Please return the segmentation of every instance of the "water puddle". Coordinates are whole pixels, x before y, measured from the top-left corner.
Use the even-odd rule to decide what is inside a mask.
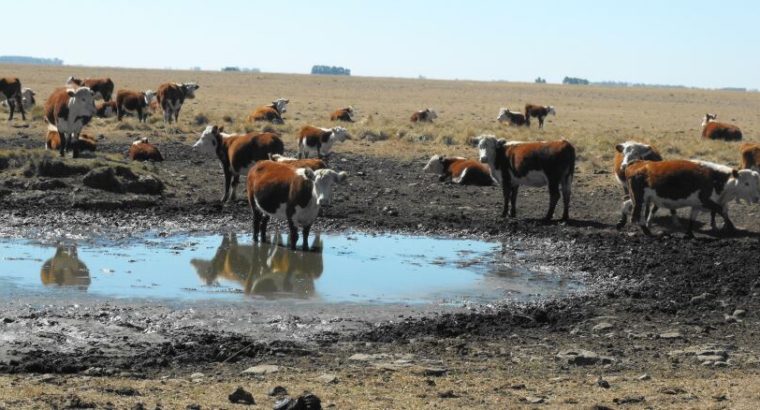
[[[269,244],[252,244],[250,234],[171,237],[167,238],[154,237],[119,246],[68,243],[52,246],[20,240],[0,240],[0,298],[20,298],[26,295],[41,295],[71,301],[87,295],[109,298],[133,298],[195,300],[265,301],[270,299],[330,303],[343,302],[366,303],[437,303],[450,304],[466,302],[484,303],[511,298],[525,300],[541,296],[560,296],[580,290],[581,284],[551,272],[534,272],[507,266],[503,263],[499,243],[396,235],[347,234],[315,235],[312,252],[290,251],[284,244],[283,235],[274,234]]]

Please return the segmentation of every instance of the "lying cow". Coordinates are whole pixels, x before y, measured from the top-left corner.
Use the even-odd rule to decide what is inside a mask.
[[[193,145],[193,149],[197,149],[217,157],[221,163],[225,179],[224,195],[221,201],[236,200],[236,191],[241,173],[257,161],[268,159],[272,154],[284,154],[284,144],[278,135],[269,132],[259,133],[250,133],[242,135],[232,135],[223,133],[225,127],[209,126],[202,132],[198,141]]]
[[[339,109],[333,112],[330,116],[330,121],[336,121],[353,122],[354,108],[350,106],[348,107]]]
[[[564,205],[562,220],[568,220],[572,180],[574,175],[575,155],[575,147],[565,140],[543,142],[508,142],[491,135],[486,135],[479,138],[478,148],[480,153],[480,161],[489,165],[492,175],[502,184],[504,203],[502,217],[506,217],[508,213],[511,218],[516,216],[516,202],[519,185],[525,185],[535,187],[548,185],[550,197],[549,208],[544,220],[551,220],[558,201],[560,197],[560,186]],[[509,210],[509,202],[513,208]]]
[[[96,112],[95,116],[99,118],[109,118],[115,116],[117,113],[117,105],[116,101],[104,101],[96,104]]]
[[[79,146],[76,142],[83,127],[89,122],[96,111],[94,100],[94,93],[87,87],[82,87],[75,89],[67,89],[61,88],[54,90],[46,102],[45,107],[45,119],[48,124],[48,130],[60,132],[61,142],[59,149],[60,155],[63,157],[67,149],[71,149],[74,158],[79,156]]]
[[[8,121],[12,121],[15,110],[18,109],[20,112],[24,121],[26,120],[25,115],[25,111],[22,98],[22,89],[20,79],[13,77],[4,77],[0,79],[0,97],[4,97],[4,101],[8,107],[10,112]]]
[[[507,122],[511,125],[520,126],[527,125],[527,121],[525,115],[519,112],[510,111],[508,108],[501,108],[497,117],[497,121],[502,122]]]
[[[138,161],[148,161],[159,162],[163,161],[163,157],[157,147],[149,142],[147,137],[143,137],[134,141],[130,147],[128,153],[129,160]]]
[[[525,109],[525,114],[526,126],[530,127],[530,121],[531,117],[538,118],[539,122],[539,129],[543,128],[545,118],[549,115],[556,115],[556,112],[553,106],[542,106],[531,104],[526,104]]]
[[[343,142],[350,137],[347,130],[344,127],[320,128],[308,125],[301,128],[299,132],[298,145],[298,158],[308,158],[313,152],[319,159],[323,156],[328,156],[335,142]]]
[[[280,98],[267,105],[256,108],[248,117],[247,122],[266,121],[276,124],[283,124],[284,122],[282,114],[286,112],[289,101],[288,99]]]
[[[324,160],[320,159],[312,158],[300,159],[292,157],[286,157],[282,155],[278,154],[270,155],[270,159],[273,161],[286,164],[296,168],[308,168],[314,171],[322,169],[328,168],[327,164]]]
[[[105,101],[110,101],[114,90],[114,82],[109,78],[88,78],[84,80],[70,76],[66,82],[66,86],[70,88],[83,87],[87,87],[92,90],[95,99],[102,99]]]
[[[751,169],[756,171],[760,171],[760,144],[754,143],[747,143],[740,146],[741,158],[741,169]]]
[[[730,141],[737,141],[742,140],[742,133],[740,129],[733,125],[717,121],[717,114],[713,114],[707,113],[703,119],[702,126],[703,128],[702,133],[702,137],[706,139],[710,139],[714,140],[718,139]]]
[[[81,134],[77,140],[73,142],[73,146],[68,149],[72,150],[74,146],[77,146],[80,152],[87,151],[92,152],[96,152],[97,143],[94,138],[86,134]],[[60,150],[62,141],[59,132],[50,129],[47,134],[45,146],[46,150]]]
[[[411,122],[431,122],[438,117],[436,112],[430,108],[425,108],[425,109],[414,112],[410,118]]]
[[[725,222],[724,229],[733,230],[734,226],[728,216],[727,207],[729,201],[743,199],[748,202],[755,203],[760,201],[760,174],[751,170],[736,170],[725,166],[699,161],[677,160],[668,160],[664,161],[636,161],[624,165],[626,169],[626,177],[633,202],[633,213],[632,220],[638,222],[645,235],[651,235],[650,229],[651,215],[645,219],[641,211],[650,203],[670,209],[691,208],[690,220],[687,232],[687,237],[693,237],[693,224],[700,211],[708,211],[712,213],[711,224],[715,229],[714,213],[721,215]]]
[[[143,92],[128,90],[118,90],[116,100],[117,118],[119,122],[125,114],[130,111],[136,111],[139,122],[145,122],[147,119],[149,106],[156,93],[151,90],[147,90]]]
[[[260,236],[262,242],[266,242],[266,228],[270,217],[286,220],[288,225],[290,248],[295,250],[298,237],[297,226],[301,226],[303,235],[303,250],[308,251],[308,237],[310,229],[318,214],[321,206],[329,205],[334,184],[342,183],[347,177],[347,173],[326,169],[315,171],[305,168],[295,168],[288,165],[271,161],[259,161],[248,173],[247,186],[248,200],[253,216],[254,241],[258,241]]]
[[[179,113],[186,99],[195,99],[195,93],[199,88],[198,84],[194,82],[189,82],[185,83],[165,83],[160,85],[156,92],[156,97],[158,105],[162,108],[163,112],[164,123],[171,123],[173,117],[175,123],[177,123]]]
[[[493,185],[495,181],[490,172],[489,168],[480,162],[460,157],[448,157],[441,155],[433,155],[423,169],[423,172],[439,175],[442,182],[448,179],[455,183],[465,185],[488,186]]]
[[[35,100],[36,93],[32,89],[28,88],[22,88],[21,94],[22,96],[22,101],[21,106],[25,112],[31,110],[36,104],[36,98]],[[0,101],[0,105],[5,109],[10,109],[9,103],[7,99]],[[18,104],[15,98],[13,99],[14,107]],[[5,94],[0,93],[1,96]]]

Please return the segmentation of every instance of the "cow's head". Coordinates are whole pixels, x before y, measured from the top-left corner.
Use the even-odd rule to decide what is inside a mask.
[[[314,193],[318,206],[324,206],[329,205],[331,201],[332,191],[334,186],[345,181],[348,175],[345,171],[339,172],[329,169],[321,169],[316,171],[311,171],[314,175],[313,181],[314,185]]]
[[[436,111],[430,108],[428,108],[424,111],[426,111],[426,119],[429,121],[431,121],[437,118],[438,117]]]
[[[502,149],[506,146],[507,142],[505,139],[498,139],[493,135],[484,135],[479,137],[478,143],[479,157],[481,163],[486,163],[493,166],[495,164],[495,160],[498,150]]]
[[[84,82],[80,79],[73,76],[70,76],[67,80],[65,85],[68,87],[77,86],[81,86],[83,83]]]
[[[701,125],[703,127],[708,123],[717,119],[717,114],[706,113],[704,117]]]
[[[23,88],[22,93],[22,104],[24,104],[24,107],[30,107],[35,105],[36,103],[35,97],[35,93],[32,89],[28,88]]]
[[[728,190],[733,184],[733,195],[737,202],[742,199],[749,203],[756,203],[760,202],[760,173],[753,170],[745,169],[736,171],[735,168],[732,172],[732,177],[727,186]]]
[[[508,114],[509,112],[508,108],[502,107],[499,112],[499,113],[497,117],[497,121],[502,122],[506,121],[509,119]]]
[[[554,107],[552,106],[546,106],[548,114],[555,115],[556,117],[556,112]]]
[[[281,98],[278,99],[272,102],[272,107],[276,109],[281,114],[286,112],[287,110],[287,106],[289,102],[289,99]]]
[[[192,148],[211,155],[216,155],[217,150],[221,141],[221,134],[223,131],[223,127],[214,126],[208,125],[201,134],[199,140],[194,144]]]
[[[442,155],[433,155],[427,163],[423,169],[423,173],[443,174],[445,170],[445,166],[444,162],[446,157]]]
[[[149,90],[145,90],[144,93],[146,105],[150,105],[151,101],[155,98],[156,94],[156,92],[152,90],[148,89]]]
[[[620,168],[625,169],[627,165],[637,160],[650,159],[654,157],[660,157],[656,150],[649,145],[633,141],[628,141],[616,145],[617,152],[621,153],[623,157]]]
[[[69,97],[68,105],[70,118],[73,119],[81,118],[89,120],[96,112],[95,100],[93,91],[87,87],[80,87],[75,89],[67,89],[67,93]]]
[[[195,91],[199,89],[199,85],[197,83],[193,82],[185,82],[187,83],[182,83],[181,87],[184,93],[186,99],[191,99],[195,98]]]
[[[346,128],[338,126],[339,127],[334,127],[331,129],[332,133],[331,139],[339,142],[343,142],[347,139],[351,139],[351,138]]]

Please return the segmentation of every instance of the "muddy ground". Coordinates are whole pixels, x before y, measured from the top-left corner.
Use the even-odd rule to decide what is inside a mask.
[[[127,408],[138,402],[172,408],[194,404],[208,408],[229,406],[226,397],[237,385],[245,385],[265,407],[274,404],[265,391],[281,382],[294,394],[309,389],[337,408],[372,408],[561,406],[749,407],[760,398],[757,373],[760,357],[756,334],[760,329],[760,246],[757,208],[734,204],[731,214],[740,231],[728,235],[703,226],[695,239],[688,239],[665,218],[658,219],[659,238],[645,237],[632,227],[616,231],[621,194],[608,171],[576,174],[569,223],[541,223],[549,197],[543,189],[521,189],[517,220],[500,220],[501,197],[499,188],[460,187],[420,173],[425,160],[408,161],[351,154],[339,147],[330,161],[333,167],[351,173],[318,223],[321,229],[445,235],[505,241],[505,255],[517,249],[531,252],[530,264],[558,267],[569,274],[584,275],[590,292],[567,299],[542,301],[525,306],[504,302],[497,305],[418,310],[395,306],[347,311],[300,306],[294,314],[271,307],[238,304],[181,306],[90,300],[69,304],[44,299],[3,301],[0,321],[0,408],[65,406],[73,400],[89,401],[101,407]],[[221,207],[222,177],[218,162],[191,151],[192,135],[159,145],[167,161],[143,167],[166,185],[162,195],[108,192],[83,186],[81,172],[66,178],[44,177],[13,162],[0,172],[0,235],[54,241],[64,236],[88,240],[125,240],[143,235],[245,230],[251,222],[242,184],[236,203]],[[38,140],[22,133],[0,139],[0,149],[39,148]],[[125,153],[130,140],[101,142],[98,155]],[[256,364],[276,364],[279,372],[266,375],[241,375],[241,371]],[[138,395],[113,393],[115,385],[136,389]]]

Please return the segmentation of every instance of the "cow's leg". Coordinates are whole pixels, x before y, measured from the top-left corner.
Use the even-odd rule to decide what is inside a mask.
[[[232,178],[232,174],[226,166],[224,167],[223,167],[225,182],[224,190],[224,194],[221,200],[222,203],[224,203],[229,199],[230,193],[230,187]]]
[[[543,117],[539,117],[539,129],[543,129],[544,123],[544,117],[542,116]]]
[[[66,134],[62,132],[59,131],[59,137],[60,141],[59,146],[59,152],[61,157],[65,157],[66,143]]]
[[[16,96],[16,102],[18,106],[18,109],[22,116],[22,120],[26,121],[25,112],[23,104],[22,96],[19,92]]]
[[[117,109],[116,107],[117,113],[117,121],[121,121],[125,113],[124,114],[124,110],[121,105],[117,105]]]
[[[510,205],[511,207],[509,211],[509,216],[512,218],[516,217],[516,202],[518,194],[518,190],[519,186],[513,186],[511,187],[510,198]]]
[[[559,182],[553,181],[555,182],[550,181],[548,186],[550,197],[549,209],[544,219],[546,221],[550,221],[553,217],[554,212],[557,204],[560,198]]]
[[[628,217],[631,213],[633,206],[632,200],[629,198],[624,198],[621,208],[621,217],[617,225],[616,224],[616,229],[622,229],[626,224],[628,220]]]
[[[231,186],[231,193],[230,200],[235,202],[236,198],[236,194],[237,188],[239,181],[240,176],[239,173],[234,173],[232,177]]]
[[[165,105],[163,108],[164,112],[164,123],[165,125],[171,122],[171,118],[172,112],[170,107],[168,106],[168,102],[166,107]]]
[[[688,226],[687,227],[686,237],[689,238],[694,238],[693,230],[693,226],[696,219],[699,213],[699,209],[695,207],[692,207],[691,209]]]
[[[643,233],[648,236],[651,236],[651,232],[645,222],[642,214],[642,210],[648,200],[645,199],[644,190],[641,179],[639,178],[627,180],[631,196],[631,200],[633,205],[633,208],[631,220],[639,225]]]
[[[562,220],[565,221],[569,220],[569,210],[571,195],[571,189],[573,174],[570,174],[566,176],[562,182],[562,189],[563,209],[563,213]]]
[[[68,146],[71,148],[72,152],[72,157],[74,158],[78,158],[79,156],[79,149],[80,147],[78,142],[78,138],[79,134],[77,133],[73,133],[69,135],[69,139]]]
[[[302,247],[303,251],[309,251],[308,237],[309,235],[311,225],[305,225],[302,230],[303,238],[303,242]]]
[[[724,221],[724,225],[723,229],[727,231],[734,231],[735,227],[728,215],[728,211],[727,206],[723,206],[720,213]]]
[[[295,250],[296,248],[296,243],[298,239],[298,232],[297,228],[291,218],[288,218],[287,222],[289,230],[289,246],[291,250]]]
[[[7,121],[11,121],[13,118],[15,107],[15,101],[12,100],[14,99],[8,98],[7,97],[6,101],[8,105],[9,109],[9,116]]]
[[[252,218],[253,242],[258,242],[261,224],[262,214],[253,204],[251,206]]]
[[[178,117],[180,112],[181,106],[177,106],[174,111],[174,121],[176,125],[178,122]]]
[[[260,223],[260,238],[262,243],[266,243],[267,241],[266,233],[269,220],[269,215],[262,214],[262,217]]]
[[[145,122],[145,119],[142,108],[138,106],[137,110],[138,122]]]
[[[509,203],[511,196],[511,192],[513,188],[510,183],[510,181],[502,180],[502,187],[504,203],[503,210],[501,217],[503,218],[507,216],[509,209]]]

